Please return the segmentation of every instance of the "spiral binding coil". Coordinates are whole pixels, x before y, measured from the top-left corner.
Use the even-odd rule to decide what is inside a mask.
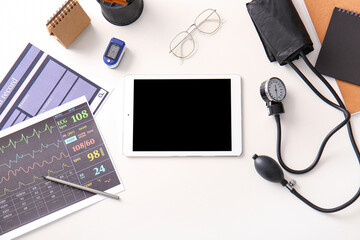
[[[73,7],[77,5],[77,0],[69,0],[61,7],[60,7],[58,11],[48,20],[46,25],[49,29],[51,28],[55,28],[58,23],[61,22],[61,19],[65,18],[66,15],[70,12]]]
[[[346,14],[352,15],[357,17],[360,16],[358,12],[348,10],[341,8],[337,8],[338,11]]]

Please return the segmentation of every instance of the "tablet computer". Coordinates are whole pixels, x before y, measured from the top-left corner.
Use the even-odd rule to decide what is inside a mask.
[[[241,78],[237,75],[126,75],[124,82],[124,117],[123,140],[123,151],[126,156],[239,156],[242,151],[241,86]]]

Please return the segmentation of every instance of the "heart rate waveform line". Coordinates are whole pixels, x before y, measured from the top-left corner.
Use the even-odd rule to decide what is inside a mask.
[[[48,163],[45,159],[40,165],[38,162],[34,162],[32,166],[27,167],[27,170],[26,170],[22,167],[19,168],[14,170],[9,170],[7,175],[9,176],[7,177],[2,177],[0,181],[0,185],[2,184],[4,180],[7,181],[9,181],[12,173],[13,176],[17,176],[17,173],[21,171],[28,174],[31,168],[32,171],[35,167],[35,165],[36,165],[41,168],[45,166],[45,164],[50,164],[54,162],[54,158],[55,159],[59,161],[64,157],[69,157],[69,155],[64,154],[66,153],[61,152],[59,158],[55,156],[52,156],[50,161]]]
[[[0,164],[0,168],[2,166],[8,166],[6,167],[11,168],[12,163],[16,163],[20,160],[18,159],[23,159],[23,158],[28,156],[34,159],[35,157],[35,153],[42,153],[45,148],[47,149],[48,148],[52,146],[56,146],[54,147],[59,148],[60,146],[60,142],[62,142],[62,140],[58,139],[57,142],[48,144],[45,144],[41,143],[41,146],[39,150],[32,150],[32,153],[22,154],[16,154],[15,160],[9,160],[9,163],[6,163]]]
[[[11,193],[21,189],[22,186],[29,186],[35,183],[37,179],[38,180],[43,180],[43,177],[41,176],[33,176],[33,181],[28,183],[19,182],[18,185],[19,187],[14,189],[10,189],[6,188],[3,189],[3,193],[4,194],[0,195],[0,198],[4,196],[8,193]],[[73,167],[66,164],[62,164],[62,168],[60,170],[56,171],[48,170],[48,171],[47,175],[49,176],[52,174],[57,174],[65,170],[65,167],[71,168]]]
[[[4,145],[0,147],[0,152],[3,153],[5,149],[10,147],[12,145],[15,150],[17,145],[18,144],[23,141],[25,141],[27,145],[28,143],[30,138],[32,138],[35,136],[37,136],[39,139],[41,134],[48,131],[52,134],[52,129],[56,127],[54,126],[50,126],[47,124],[45,124],[44,130],[40,131],[33,129],[33,131],[32,135],[26,136],[23,134],[21,134],[20,140],[16,141],[16,140],[9,139],[9,142],[7,146],[4,146]]]

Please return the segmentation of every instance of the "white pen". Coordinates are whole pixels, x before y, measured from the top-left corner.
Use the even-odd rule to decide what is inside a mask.
[[[118,195],[108,193],[94,189],[87,187],[82,186],[77,184],[66,181],[56,178],[49,176],[43,176],[44,179],[58,183],[62,184],[79,189],[93,193],[102,195],[108,197],[116,199],[120,199]]]

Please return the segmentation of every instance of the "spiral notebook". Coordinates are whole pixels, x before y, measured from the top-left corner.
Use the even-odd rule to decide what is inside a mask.
[[[333,0],[329,1],[319,0],[304,0],[305,4],[314,26],[321,44],[322,43],[326,33],[326,31],[330,21],[334,7],[337,7],[345,9],[349,9],[360,12],[360,0]],[[350,113],[360,113],[360,86],[345,81],[337,80],[336,81],[347,108]]]
[[[335,7],[333,11],[327,31],[315,66],[322,74],[333,77],[340,80],[346,81],[360,86],[360,17],[359,13]]]
[[[90,23],[90,19],[86,13],[80,5],[77,0],[68,0],[54,15],[47,23],[46,25],[50,34],[54,36],[62,45],[68,48],[71,44],[78,36]]]

